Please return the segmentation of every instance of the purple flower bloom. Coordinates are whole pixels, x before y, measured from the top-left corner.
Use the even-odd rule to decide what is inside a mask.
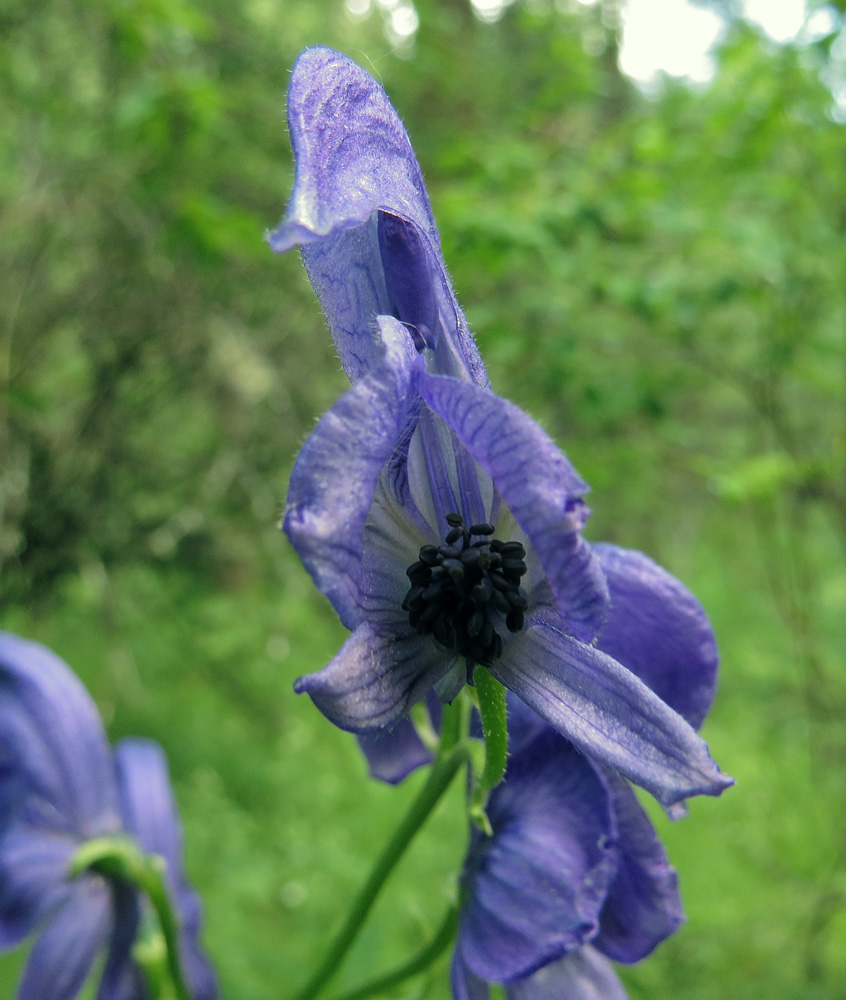
[[[504,983],[508,1000],[625,1000],[625,994],[608,960],[630,963],[639,961],[679,927],[683,917],[676,876],[652,825],[626,782],[580,755],[516,698],[509,697],[509,733],[511,756],[504,782],[492,792],[487,811],[495,833],[488,838],[475,829],[464,875],[464,899],[452,971],[454,1000],[488,1000],[488,982]],[[717,652],[712,631],[702,608],[686,588],[644,555],[605,544],[594,547],[608,581],[613,606],[597,645],[613,652],[694,725],[700,725],[711,703],[716,682]],[[379,760],[386,773],[408,772],[419,753],[407,738],[396,740],[392,769],[388,768],[390,736],[384,736]]]
[[[492,793],[486,810],[494,833],[490,837],[474,829],[463,877],[463,897],[452,967],[452,983],[455,1000],[475,1000],[488,997],[487,983],[504,983],[507,997],[531,1000],[552,996],[576,1000],[593,995],[583,988],[583,979],[596,988],[594,970],[608,983],[617,983],[612,971],[596,952],[582,950],[599,933],[601,913],[618,868],[621,832],[609,790],[600,773],[573,745],[546,726],[527,740],[510,759],[505,779]]]
[[[626,996],[607,959],[633,964],[646,956],[684,921],[677,877],[651,824],[627,782],[593,764],[515,698],[510,700],[510,721],[515,749],[502,784],[492,791],[487,811],[494,832],[490,837],[474,829],[464,873],[464,895],[452,968],[454,1000],[486,1000],[488,982],[503,983],[508,1000],[612,1000]]]
[[[43,646],[0,632],[0,949],[6,950],[37,934],[19,986],[18,1000],[72,1000],[82,988],[100,952],[108,950],[97,1000],[143,1000],[147,993],[130,957],[145,902],[130,885],[90,870],[75,878],[67,877],[72,860],[82,845],[96,838],[132,834],[145,852],[161,854],[167,864],[168,885],[182,921],[181,945],[186,975],[195,1000],[215,1000],[218,993],[212,972],[197,943],[200,921],[199,902],[183,874],[180,826],[172,798],[164,757],[157,745],[143,741],[123,741],[113,761],[97,710],[84,688],[64,662]]]
[[[321,420],[296,460],[283,527],[318,587],[326,594],[352,635],[327,668],[296,683],[336,726],[363,734],[394,724],[434,686],[442,700],[451,700],[481,665],[586,753],[651,791],[667,807],[694,793],[717,794],[729,785],[690,726],[617,661],[591,646],[608,612],[608,589],[599,561],[582,537],[586,485],[544,432],[521,410],[491,393],[483,365],[447,278],[425,187],[405,130],[383,91],[369,75],[337,52],[317,47],[302,54],[295,68],[287,105],[297,164],[296,184],[286,219],[269,239],[277,252],[299,245],[352,387]]]
[[[515,698],[508,699],[513,752],[503,784],[492,792],[487,812],[494,830],[492,838],[473,830],[473,845],[465,869],[465,897],[454,959],[454,975],[459,982],[475,980],[510,983],[521,979],[519,997],[535,998],[529,981],[536,970],[558,962],[556,977],[573,975],[585,956],[562,965],[558,960],[575,952],[590,941],[591,950],[625,964],[639,961],[679,927],[683,918],[677,878],[652,825],[627,782],[590,761]],[[574,898],[591,903],[590,918],[565,942],[544,931],[554,904],[541,898],[545,891],[560,900],[566,891]],[[572,862],[573,853],[581,857],[597,845],[613,844],[611,870],[596,896],[596,880]],[[526,896],[526,878],[522,872],[547,871],[534,902]],[[584,822],[585,810],[600,803],[610,819],[602,829]],[[605,979],[614,975],[604,961],[594,954],[580,973],[583,979],[591,969]],[[516,958],[508,964],[496,935],[510,934]],[[559,934],[571,925],[554,916],[548,930]],[[490,956],[487,962],[480,956],[479,943],[484,940]],[[502,895],[494,907],[494,883]],[[549,970],[538,981],[553,983]],[[465,996],[455,985],[456,997]]]

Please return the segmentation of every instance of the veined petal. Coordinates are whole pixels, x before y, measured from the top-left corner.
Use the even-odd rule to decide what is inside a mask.
[[[448,280],[441,256],[439,239],[421,172],[403,124],[379,83],[344,55],[319,46],[305,51],[295,64],[288,96],[288,118],[296,162],[296,180],[285,220],[268,238],[271,248],[281,253],[300,243],[304,264],[326,315],[344,368],[353,382],[373,369],[380,360],[380,346],[372,331],[372,318],[391,313],[412,327],[420,345],[438,346],[440,369],[454,375],[463,370],[478,384],[487,384],[487,375]]]
[[[385,347],[384,362],[374,371],[360,380],[324,415],[302,449],[292,471],[283,528],[317,586],[330,599],[343,623],[352,630],[361,620],[361,581],[364,527],[381,472],[402,433],[412,406],[410,391],[417,356],[406,330],[394,318],[380,317],[380,327]]]
[[[384,209],[412,221],[436,243],[437,233],[423,179],[404,126],[381,86],[366,72],[343,54],[323,47],[305,49],[294,66],[287,102],[289,126],[296,159],[296,181],[285,222],[268,238],[273,249],[281,253],[294,245],[363,223],[375,209]]]
[[[545,966],[529,977],[506,984],[505,989],[507,1000],[627,1000],[627,994],[608,961],[588,944],[558,960]]]
[[[376,232],[375,218],[352,229],[342,229],[302,247],[301,254],[306,271],[320,302],[342,365],[350,380],[354,382],[375,369],[381,361],[382,349],[373,321],[376,316],[391,314],[390,297],[387,292]]]
[[[502,658],[490,664],[490,673],[589,756],[651,792],[666,809],[696,794],[718,795],[734,781],[722,773],[709,755],[707,745],[681,716],[674,712],[631,672],[609,656],[566,635],[560,628],[535,616],[529,620],[527,629],[508,644]]]
[[[24,824],[18,824],[9,829],[0,840],[0,951],[10,948],[24,940],[41,920],[48,913],[63,899],[69,889],[65,876],[78,843],[68,836],[32,828]]]
[[[642,553],[603,543],[592,546],[607,579],[611,598],[611,611],[597,641],[598,647],[636,674],[662,699],[697,729],[702,723],[713,700],[719,658],[713,631],[705,611],[690,591],[675,578]]]
[[[413,224],[431,254],[438,255],[438,237],[423,179],[406,131],[382,87],[350,59],[328,48],[318,47],[303,51],[294,68],[287,100],[289,126],[296,164],[295,186],[284,222],[268,237],[271,248],[281,253],[301,243],[305,266],[325,313],[344,368],[353,382],[375,368],[380,359],[380,346],[371,325],[374,316],[393,313],[394,304],[386,284],[376,216],[380,208]]]
[[[107,941],[112,913],[110,890],[105,880],[95,876],[84,876],[73,884],[65,900],[39,937],[29,955],[18,992],[18,1000],[74,1000],[90,972],[96,956]]]
[[[519,753],[522,748],[548,726],[544,719],[531,709],[509,690],[506,697],[507,703],[508,736],[509,740],[509,756]]]
[[[39,802],[44,824],[72,832],[84,838],[112,832],[118,828],[117,806],[110,756],[102,723],[91,697],[67,665],[44,646],[7,633],[0,633],[0,803],[7,804],[22,790]]]
[[[468,891],[460,917],[457,945],[463,961],[479,978],[500,983],[527,974],[567,951],[577,948],[597,932],[600,909],[616,869],[615,828],[605,784],[585,757],[573,745],[548,728],[510,760],[504,780],[492,793],[486,810],[494,832],[490,838],[479,835],[471,847],[464,879]]]
[[[608,600],[607,588],[597,560],[580,534],[581,509],[575,510],[587,486],[545,432],[519,408],[479,386],[442,376],[427,375],[420,379],[420,393],[431,409],[442,418],[479,465],[488,474],[537,554],[557,601],[558,610],[569,631],[585,641],[592,641],[605,616]]]
[[[366,622],[358,626],[332,661],[321,671],[299,678],[294,686],[296,693],[308,693],[317,707],[333,724],[347,731],[362,733],[389,726],[405,714],[452,665],[456,655],[438,651],[431,639],[420,638],[407,624],[397,626],[395,630],[380,630]]]
[[[417,224],[397,214],[381,210],[377,213],[376,226],[388,307],[387,312],[401,320],[411,331],[418,350],[430,349],[430,370],[469,380],[488,387],[489,381],[475,342],[470,334],[448,278],[436,239],[430,240]],[[311,262],[311,247],[303,249],[307,268]]]
[[[618,830],[620,855],[616,876],[608,892],[600,917],[600,932],[592,944],[609,958],[619,962],[634,963],[645,957],[660,943],[676,931],[685,918],[678,889],[678,878],[650,821],[628,784],[616,775],[606,773],[605,778],[611,794]]]

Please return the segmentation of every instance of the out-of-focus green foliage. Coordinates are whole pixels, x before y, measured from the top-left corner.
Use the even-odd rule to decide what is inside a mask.
[[[739,782],[720,802],[693,802],[691,819],[672,826],[656,817],[680,873],[690,924],[641,966],[623,972],[633,998],[840,1000],[846,975],[845,629],[846,599],[846,143],[826,83],[843,73],[844,34],[782,48],[732,20],[711,85],[696,90],[670,81],[648,100],[617,72],[613,3],[515,2],[496,24],[480,23],[467,0],[416,0],[420,29],[406,46],[387,43],[388,1],[357,17],[339,0],[39,0],[0,8],[0,270],[0,594],[3,626],[49,643],[79,671],[98,701],[112,736],[152,735],[167,749],[186,823],[189,868],[209,908],[208,939],[229,1000],[276,1000],[302,980],[413,787],[390,789],[367,782],[352,742],[289,691],[292,678],[322,665],[344,636],[275,530],[291,459],[315,418],[345,388],[316,302],[295,255],[277,259],[261,241],[282,210],[293,177],[282,106],[288,71],[299,49],[318,42],[339,47],[380,76],[408,126],[428,181],[449,268],[498,390],[528,408],[555,436],[593,487],[591,535],[647,551],[687,581],[713,615],[724,656],[721,692],[705,731],[717,759]],[[437,922],[465,841],[456,801],[444,808],[403,866],[343,975],[349,986],[406,958]],[[413,983],[396,996],[446,997],[444,968],[424,987]],[[0,995],[11,995],[16,957],[0,963]]]

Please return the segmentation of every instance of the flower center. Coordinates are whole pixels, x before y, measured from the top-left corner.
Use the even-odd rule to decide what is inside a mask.
[[[411,624],[421,636],[432,635],[441,647],[465,656],[476,663],[487,665],[501,656],[503,649],[502,637],[497,630],[503,623],[510,633],[522,631],[528,600],[519,580],[527,571],[524,545],[515,541],[504,542],[490,537],[496,529],[489,523],[474,524],[467,528],[460,514],[450,513],[445,517],[451,529],[440,546],[424,545],[419,551],[419,559],[406,569],[411,585],[402,605]]]

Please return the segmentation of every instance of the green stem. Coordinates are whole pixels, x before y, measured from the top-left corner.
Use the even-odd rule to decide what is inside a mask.
[[[166,885],[166,867],[164,859],[156,855],[144,855],[132,840],[122,837],[102,837],[84,843],[73,857],[68,873],[71,878],[78,877],[88,870],[96,871],[108,878],[119,879],[128,882],[146,894],[156,915],[165,945],[167,956],[167,965],[177,1000],[192,1000],[182,973],[179,949],[179,932],[178,921],[171,904]]]
[[[425,971],[446,949],[454,939],[458,921],[458,911],[456,907],[450,907],[433,939],[419,952],[407,962],[388,973],[368,983],[337,996],[334,1000],[362,1000],[386,992],[410,978]]]
[[[178,1000],[192,1000],[183,977],[179,954],[179,928],[176,916],[171,906],[166,884],[165,873],[165,861],[157,856],[150,856],[148,860],[145,882],[142,886],[146,892],[156,913],[166,945],[168,966],[176,994]]]
[[[131,954],[133,960],[140,969],[144,978],[150,1000],[175,1000],[167,960],[167,951],[162,933],[153,914],[144,914]]]
[[[468,758],[468,751],[462,740],[435,760],[426,782],[398,827],[384,848],[355,899],[344,923],[334,939],[321,965],[312,977],[295,996],[295,1000],[312,1000],[319,995],[337,970],[360,931],[369,912],[389,876],[463,764]],[[451,713],[445,712],[445,723]],[[458,704],[450,707],[458,710]]]
[[[486,791],[495,787],[502,779],[506,768],[508,745],[506,702],[505,688],[484,668],[477,668],[474,677],[485,742],[485,763],[479,782],[481,788]]]
[[[442,757],[455,746],[462,742],[466,737],[469,719],[469,708],[463,692],[450,704],[443,705],[442,712],[440,741],[438,754]]]

